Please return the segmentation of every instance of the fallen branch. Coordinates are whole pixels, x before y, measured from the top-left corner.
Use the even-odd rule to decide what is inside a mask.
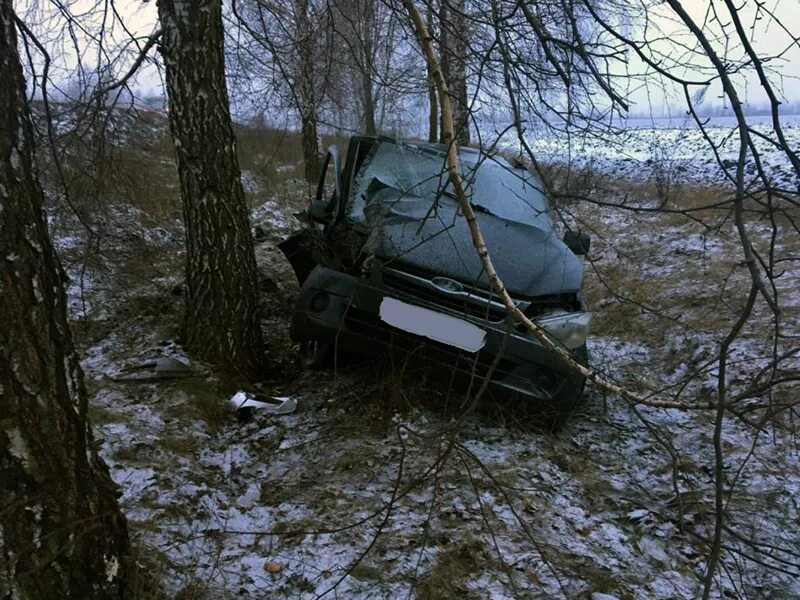
[[[657,408],[684,410],[713,409],[717,404],[713,402],[685,403],[672,400],[645,396],[609,381],[596,371],[578,362],[569,351],[557,344],[548,333],[537,325],[519,309],[505,287],[494,266],[471,204],[470,204],[460,172],[458,155],[455,140],[452,108],[448,88],[433,46],[432,39],[423,19],[412,0],[402,0],[413,23],[416,35],[426,59],[429,71],[437,88],[441,113],[442,141],[447,147],[446,168],[460,206],[468,225],[473,243],[489,281],[510,314],[518,322],[523,324],[547,350],[556,356],[566,365],[606,392],[616,395],[635,405],[644,405]]]

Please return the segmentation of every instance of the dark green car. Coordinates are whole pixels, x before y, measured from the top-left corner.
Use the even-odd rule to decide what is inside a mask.
[[[539,344],[532,335],[511,321],[498,297],[491,290],[447,177],[444,146],[370,137],[352,137],[343,169],[337,149],[329,149],[325,174],[306,216],[310,226],[279,245],[291,262],[302,287],[290,329],[309,367],[329,361],[332,353],[344,350],[370,355],[383,348],[411,352],[437,370],[489,376],[490,389],[523,399],[555,425],[571,412],[582,393],[584,380]],[[586,341],[591,316],[581,295],[584,266],[578,256],[588,250],[588,237],[569,233],[563,242],[553,227],[548,203],[537,176],[498,157],[463,147],[458,152],[470,199],[497,270],[518,307],[583,362],[587,362]]]

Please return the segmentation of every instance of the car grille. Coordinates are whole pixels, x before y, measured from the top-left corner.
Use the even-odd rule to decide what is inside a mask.
[[[437,289],[425,277],[396,272],[392,270],[385,269],[382,274],[383,283],[390,288],[431,304],[441,306],[463,315],[468,316],[495,323],[502,322],[506,316],[506,310],[495,299],[494,303],[485,292],[480,294],[473,290],[467,295],[451,295]]]
[[[347,330],[405,352],[410,356],[421,359],[429,365],[452,369],[467,374],[474,374],[481,377],[492,371],[492,379],[500,379],[510,376],[515,365],[509,360],[502,357],[497,357],[483,350],[473,354],[448,345],[389,326],[376,315],[368,311],[349,306],[344,314],[344,324]]]

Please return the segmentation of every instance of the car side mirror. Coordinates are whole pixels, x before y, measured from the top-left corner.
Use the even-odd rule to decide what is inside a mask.
[[[330,219],[332,211],[330,203],[325,201],[312,201],[309,206],[308,213],[310,220],[317,223],[327,223]]]
[[[581,256],[587,254],[590,248],[590,235],[580,232],[581,231],[576,232],[569,230],[564,235],[563,241],[568,248],[577,256]]]

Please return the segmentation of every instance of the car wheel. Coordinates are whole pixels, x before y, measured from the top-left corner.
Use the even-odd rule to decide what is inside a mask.
[[[541,426],[548,431],[555,433],[561,429],[574,413],[580,405],[583,398],[583,380],[576,385],[567,385],[568,391],[563,392],[557,396],[557,401],[550,406],[546,407],[541,413]]]
[[[304,367],[311,369],[322,369],[328,367],[332,363],[333,353],[333,346],[331,342],[325,340],[315,339],[309,339],[300,343],[300,351],[301,361]]]
[[[516,391],[510,393],[507,398],[507,405],[517,419],[537,429],[555,433],[565,424],[579,404],[582,396],[580,391],[576,391],[573,385],[565,382],[563,389],[558,392],[551,398],[547,400],[536,398],[522,392]]]
[[[585,378],[577,373],[567,379],[564,383],[559,394],[557,394],[557,401],[553,403],[548,414],[546,414],[543,420],[543,426],[551,432],[556,432],[561,429],[570,417],[580,405],[583,399],[583,392],[585,385]],[[588,365],[588,352],[585,345],[575,351],[575,357],[580,364],[584,365]]]
[[[544,390],[552,390],[552,397],[548,400],[540,400],[518,391],[512,392],[510,396],[510,404],[518,410],[530,424],[537,428],[556,433],[560,430],[579,406],[583,398],[585,380],[580,374],[562,375],[553,373],[543,382],[538,382]],[[588,356],[585,346],[575,351],[575,358],[582,364],[588,364]]]

